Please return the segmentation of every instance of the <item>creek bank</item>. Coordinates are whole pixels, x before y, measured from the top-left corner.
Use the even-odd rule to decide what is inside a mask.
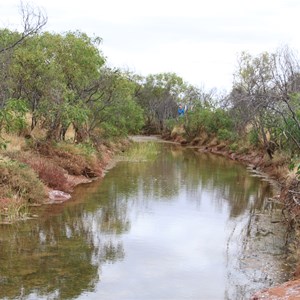
[[[251,298],[251,300],[300,300],[300,279],[297,280],[289,281],[281,285],[267,289],[258,292],[254,294]]]
[[[66,172],[65,176],[68,188],[66,193],[66,191],[57,190],[52,188],[46,187],[48,197],[43,204],[59,204],[67,201],[72,198],[71,194],[76,186],[93,182],[93,181],[98,180],[104,177],[108,170],[112,168],[115,164],[114,156],[117,152],[122,151],[129,145],[129,140],[123,140],[117,144],[113,144],[108,147],[103,145],[101,147],[101,159],[97,161],[95,170],[88,164],[84,166],[84,170],[88,170],[89,171],[84,171],[82,175],[76,175],[70,174]]]
[[[27,146],[17,151],[2,151],[0,155],[0,224],[10,224],[21,220],[25,220],[34,216],[31,213],[30,207],[53,204],[59,204],[69,200],[75,187],[81,184],[89,183],[104,177],[107,169],[113,166],[113,160],[116,154],[125,151],[132,142],[128,139],[121,139],[117,141],[102,143],[96,146],[67,143],[61,143],[57,144],[49,141],[32,140],[30,146]]]

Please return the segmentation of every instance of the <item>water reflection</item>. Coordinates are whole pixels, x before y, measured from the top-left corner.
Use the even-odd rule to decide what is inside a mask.
[[[77,188],[72,201],[63,205],[51,206],[40,212],[41,219],[0,228],[0,299],[43,299],[153,299],[246,299],[250,291],[258,287],[252,279],[261,271],[261,266],[254,268],[255,272],[246,272],[250,261],[257,260],[258,247],[262,253],[267,249],[255,240],[261,231],[255,219],[265,216],[266,200],[272,193],[272,187],[266,182],[250,176],[243,166],[216,156],[201,153],[167,144],[161,144],[161,153],[156,160],[147,162],[121,162],[101,181]],[[272,234],[267,234],[273,241],[267,240],[260,236],[258,240],[271,245],[268,249],[268,261],[273,262],[279,243]],[[279,270],[283,260],[273,265]],[[263,284],[270,284],[273,280],[269,278]]]

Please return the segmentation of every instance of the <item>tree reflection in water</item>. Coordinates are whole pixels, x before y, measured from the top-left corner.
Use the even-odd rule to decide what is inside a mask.
[[[96,283],[100,280],[98,269],[103,263],[112,262],[124,259],[124,251],[122,243],[113,237],[100,237],[95,228],[94,217],[80,210],[75,210],[77,216],[70,217],[68,209],[61,215],[47,219],[43,222],[37,221],[16,224],[11,227],[1,227],[0,247],[1,251],[0,262],[0,298],[22,298],[33,293],[38,297],[46,296],[51,294],[60,299],[76,298],[84,291],[90,291],[94,289]]]

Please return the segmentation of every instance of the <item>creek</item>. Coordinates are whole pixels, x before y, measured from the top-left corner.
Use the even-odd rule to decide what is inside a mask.
[[[254,291],[285,281],[290,271],[286,261],[284,243],[285,229],[281,216],[281,207],[269,199],[278,192],[275,186],[253,173],[244,166],[219,156],[199,152],[172,144],[158,143],[159,154],[155,158],[145,161],[120,161],[102,179],[89,184],[78,186],[68,202],[36,209],[38,218],[10,225],[0,225],[0,299],[48,299],[171,300],[191,299],[218,300],[226,299],[235,300],[248,299]]]

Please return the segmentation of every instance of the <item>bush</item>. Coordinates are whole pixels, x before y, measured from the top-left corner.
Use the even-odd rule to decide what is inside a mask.
[[[208,108],[197,107],[192,111],[187,114],[185,120],[185,129],[190,137],[194,137],[198,135],[201,131],[205,131],[209,135],[214,135],[220,133],[221,137],[223,133],[223,139],[225,140],[230,136],[230,140],[234,140],[233,127],[234,123],[228,112],[220,108],[215,110]]]
[[[259,135],[257,131],[258,130],[252,129],[251,129],[248,135],[249,143],[254,146],[258,146],[260,141],[259,140]]]
[[[11,160],[7,159],[2,159],[0,162],[0,198],[18,198],[23,200],[28,203],[41,203],[45,199],[46,195],[44,186],[38,178],[36,173],[30,168],[26,164]]]
[[[171,133],[173,129],[183,118],[179,118],[181,119],[177,121],[176,119],[170,119],[166,120],[165,124],[166,128],[165,126],[166,131]]]
[[[235,134],[230,131],[229,130],[224,128],[225,129],[219,129],[217,135],[219,140],[228,141],[234,141],[236,138]]]
[[[38,175],[38,176],[42,182],[46,185],[51,188],[60,190],[65,191],[69,191],[70,187],[66,178],[64,170],[60,167],[53,164],[52,162],[42,158],[34,158],[34,160],[27,160],[26,163],[30,165],[30,166]]]
[[[56,165],[65,170],[72,175],[83,175],[89,177],[93,177],[101,175],[99,163],[97,156],[92,154],[93,151],[92,146],[84,146],[76,145],[72,144],[62,143],[55,145],[45,142],[40,142],[34,147],[40,155],[50,158],[54,165]],[[87,154],[90,152],[90,155]]]
[[[234,152],[236,152],[238,149],[238,144],[236,143],[232,143],[229,147],[230,150]]]

